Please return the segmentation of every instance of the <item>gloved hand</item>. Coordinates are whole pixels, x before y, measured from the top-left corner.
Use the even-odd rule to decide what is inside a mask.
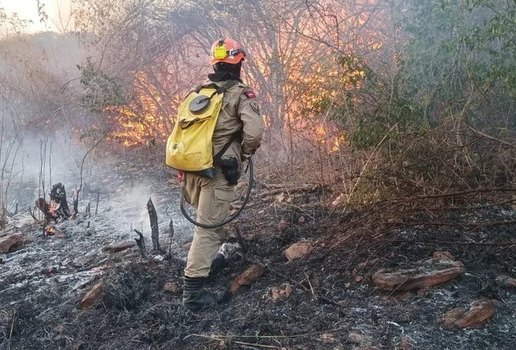
[[[241,161],[244,162],[250,159],[252,155],[253,154],[242,153],[241,157]]]

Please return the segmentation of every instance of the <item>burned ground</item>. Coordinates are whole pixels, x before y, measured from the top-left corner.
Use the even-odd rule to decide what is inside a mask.
[[[244,252],[207,284],[208,288],[222,293],[248,266],[258,263],[265,268],[263,276],[249,286],[241,288],[229,302],[195,314],[185,310],[181,304],[180,293],[163,290],[167,281],[180,284],[191,228],[177,210],[177,186],[170,173],[160,167],[150,168],[118,164],[116,175],[104,173],[101,180],[90,183],[81,203],[95,203],[97,191],[102,193],[97,214],[82,214],[56,225],[67,237],[42,237],[41,229],[28,214],[20,213],[10,220],[9,228],[30,237],[31,241],[6,254],[0,267],[0,348],[5,349],[463,349],[512,349],[516,338],[516,291],[496,282],[498,275],[516,276],[515,212],[509,207],[476,203],[475,208],[442,212],[439,216],[423,211],[393,220],[383,206],[351,211],[325,205],[325,197],[337,196],[312,185],[301,190],[258,187],[253,200],[236,225],[226,227],[234,234],[237,226]],[[409,268],[436,251],[447,251],[465,264],[466,272],[463,277],[425,290],[384,292],[374,287],[371,275],[381,268]],[[480,328],[452,329],[444,328],[439,318],[449,310],[481,298],[496,300],[495,316]],[[166,251],[170,243],[172,254],[152,252],[143,259],[135,246],[116,252],[108,247],[134,239],[134,227],[144,232],[149,246],[150,240],[145,205],[151,196],[158,211],[162,246]],[[301,240],[313,242],[314,250],[304,258],[287,262],[282,252],[290,245]],[[100,300],[91,308],[80,308],[81,298],[98,282],[104,287]],[[289,284],[293,294],[275,301],[271,300],[271,289]],[[171,217],[175,222],[173,242],[168,241],[167,228]]]

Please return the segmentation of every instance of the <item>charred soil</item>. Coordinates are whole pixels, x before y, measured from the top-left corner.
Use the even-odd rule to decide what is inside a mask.
[[[253,264],[263,267],[263,275],[237,291],[230,301],[193,314],[182,307],[180,288],[164,288],[166,284],[177,287],[182,285],[182,273],[192,228],[178,213],[178,187],[171,173],[161,168],[138,167],[116,164],[121,170],[114,175],[106,173],[86,191],[81,203],[95,203],[98,193],[102,193],[97,214],[83,214],[55,225],[66,237],[42,236],[41,227],[26,214],[15,215],[0,236],[22,233],[27,239],[2,256],[0,266],[0,349],[470,349],[513,349],[516,341],[516,290],[500,282],[500,276],[516,277],[516,214],[511,207],[468,200],[468,205],[454,205],[454,210],[442,210],[442,201],[433,208],[426,202],[424,210],[401,211],[408,204],[391,202],[354,210],[332,207],[331,189],[312,186],[290,188],[259,185],[252,201],[237,222],[225,227],[243,247],[242,253],[209,282],[206,288],[223,293],[243,271]],[[383,291],[375,286],[371,275],[381,269],[411,269],[421,261],[429,258],[437,251],[444,251],[466,267],[463,276],[426,289]],[[441,317],[455,307],[465,307],[480,299],[492,300],[496,308],[494,315],[475,328],[444,327]],[[133,229],[142,230],[150,243],[150,230],[144,206],[151,196],[158,212],[162,252],[151,252],[143,259],[135,245]],[[287,261],[283,251],[299,241],[308,242],[312,249],[304,257]],[[101,292],[91,307],[81,306],[81,299],[98,283]],[[169,219],[174,221],[175,236],[167,235]]]

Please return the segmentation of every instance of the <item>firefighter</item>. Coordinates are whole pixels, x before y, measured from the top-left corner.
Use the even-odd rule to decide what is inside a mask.
[[[212,179],[198,174],[185,172],[183,179],[185,200],[197,210],[197,222],[207,225],[215,225],[223,221],[227,216],[231,202],[234,198],[235,174],[238,174],[242,162],[254,154],[260,145],[264,127],[255,93],[241,79],[241,68],[246,54],[237,41],[228,38],[215,41],[211,48],[211,64],[215,73],[208,74],[208,81],[204,85],[215,83],[219,86],[230,86],[224,94],[222,106],[212,139],[213,145],[213,154],[217,154],[226,147],[226,151],[220,156],[225,164],[235,164],[236,169],[223,168],[220,164],[216,164],[216,175]],[[215,295],[203,289],[203,285],[213,267],[214,259],[219,262],[225,255],[217,254],[225,237],[223,227],[209,229],[195,226],[193,240],[190,247],[184,272],[183,305],[192,311],[198,311],[203,307],[218,302]]]

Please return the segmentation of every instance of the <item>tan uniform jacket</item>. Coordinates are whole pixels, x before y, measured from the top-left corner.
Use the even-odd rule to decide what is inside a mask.
[[[260,145],[261,140],[264,128],[264,125],[255,96],[251,89],[243,83],[239,82],[224,93],[223,104],[212,139],[215,155],[229,142],[234,134],[242,131],[242,144],[238,141],[234,141],[223,156],[225,158],[233,156],[240,161],[242,154],[253,155]],[[221,86],[228,82],[223,81],[214,83]]]

